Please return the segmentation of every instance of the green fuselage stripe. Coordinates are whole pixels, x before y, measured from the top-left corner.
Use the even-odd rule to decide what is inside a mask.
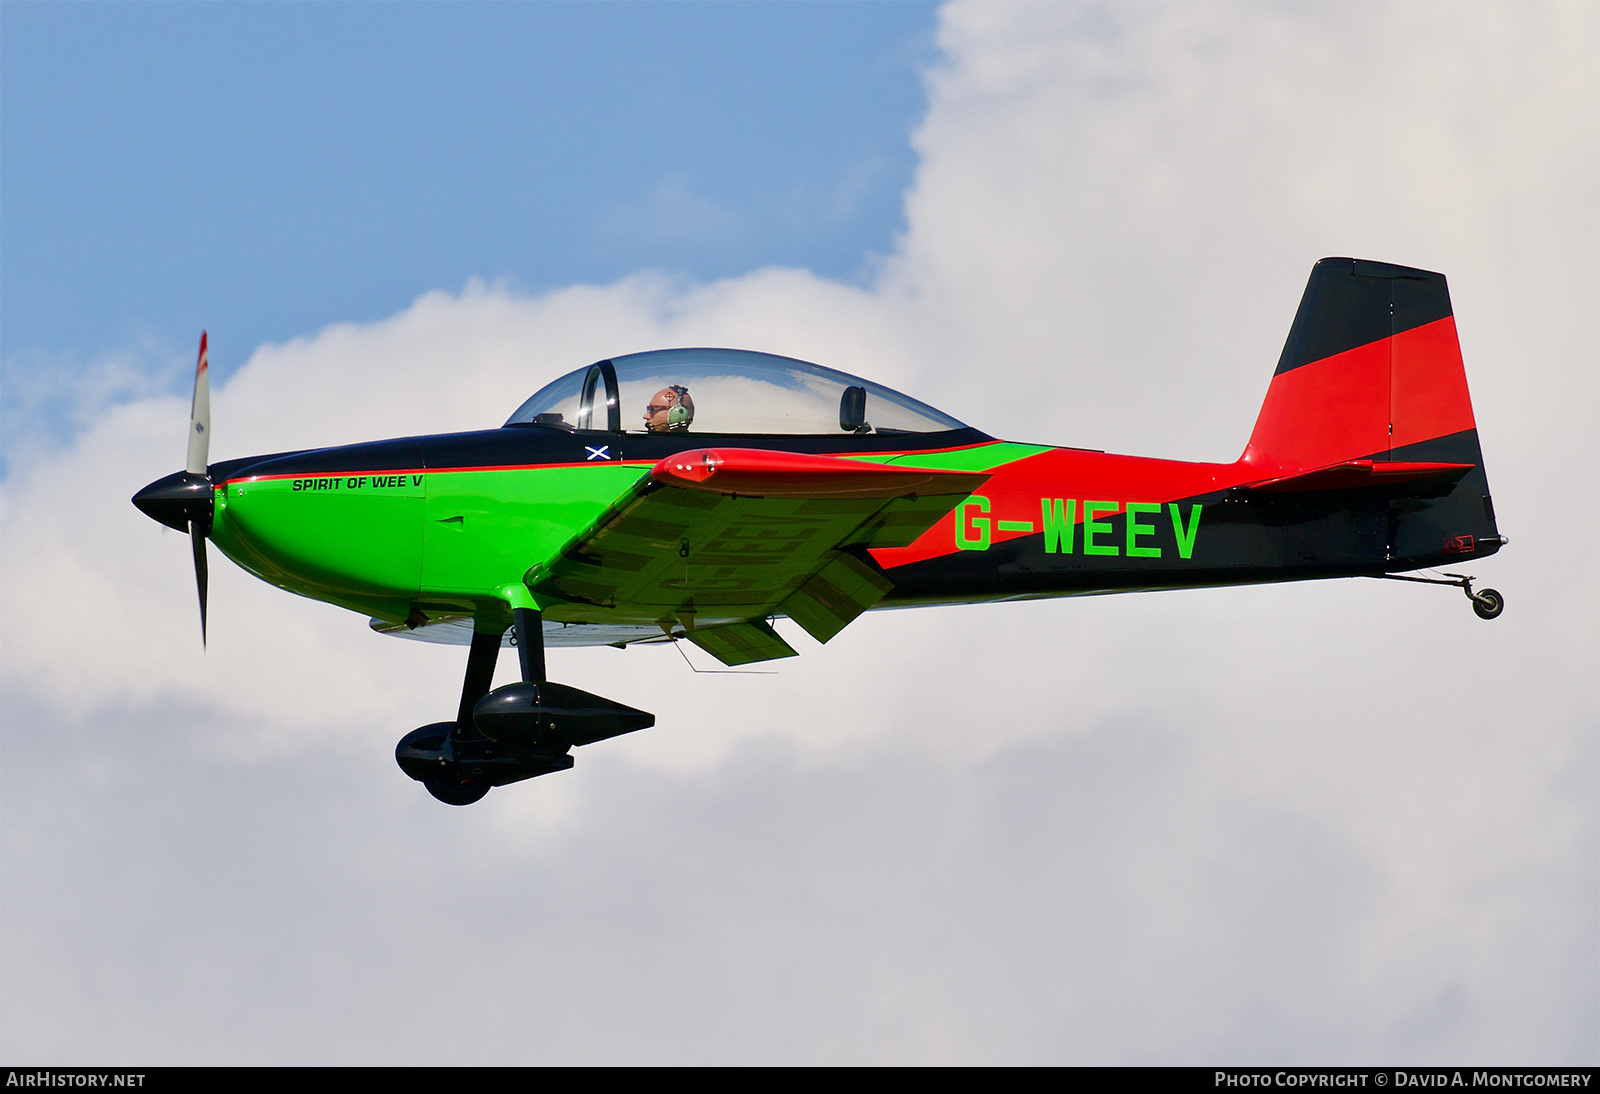
[[[847,457],[864,461],[952,471],[988,471],[1033,455],[1052,450],[1050,446],[1000,441],[947,451],[880,455],[863,455]]]
[[[307,475],[231,481],[218,491],[212,538],[220,549],[246,569],[285,589],[391,619],[406,617],[412,601],[437,601],[469,607],[476,601],[493,599],[504,585],[518,581],[531,564],[547,560],[649,469],[649,464],[610,462],[536,467]]]

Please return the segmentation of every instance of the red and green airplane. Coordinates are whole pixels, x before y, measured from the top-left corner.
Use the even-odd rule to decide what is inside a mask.
[[[572,748],[654,725],[653,715],[545,678],[546,647],[688,641],[730,667],[795,655],[771,622],[782,615],[823,643],[868,609],[1364,576],[1459,585],[1483,619],[1501,614],[1503,598],[1464,575],[1400,577],[1403,572],[1486,557],[1507,543],[1496,527],[1446,283],[1437,272],[1333,257],[1315,265],[1250,440],[1234,463],[1192,463],[999,440],[885,386],[787,357],[725,349],[676,349],[614,357],[567,374],[531,396],[500,429],[422,436],[208,463],[209,411],[206,342],[202,335],[186,469],[146,486],[132,501],[155,520],[191,534],[204,633],[208,538],[241,567],[279,588],[361,612],[382,633],[471,646],[457,716],[410,732],[397,746],[398,765],[443,802],[466,805],[501,785],[573,766]],[[501,646],[517,648],[522,680],[489,690]]]

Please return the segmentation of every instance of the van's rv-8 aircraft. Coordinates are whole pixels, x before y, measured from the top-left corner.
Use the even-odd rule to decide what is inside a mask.
[[[191,535],[204,637],[208,539],[242,568],[283,589],[360,612],[385,634],[471,646],[456,718],[415,729],[396,746],[398,765],[444,803],[469,805],[497,786],[572,767],[572,748],[654,725],[652,714],[546,679],[546,647],[689,641],[729,667],[796,655],[771,622],[783,615],[823,643],[868,609],[1365,576],[1460,586],[1482,619],[1500,615],[1502,596],[1455,572],[1443,578],[1401,575],[1490,556],[1508,542],[1497,531],[1446,282],[1440,273],[1333,257],[1315,265],[1251,437],[1234,463],[1194,463],[999,440],[887,387],[794,359],[729,349],[676,349],[614,357],[567,374],[531,396],[500,429],[395,439],[207,463],[210,426],[206,340],[200,342],[186,469],[149,484],[132,501],[151,518]],[[504,645],[518,650],[521,681],[489,690]]]

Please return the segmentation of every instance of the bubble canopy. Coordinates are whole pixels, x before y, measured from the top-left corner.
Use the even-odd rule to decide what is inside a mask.
[[[933,433],[967,428],[961,422],[904,394],[860,378],[796,359],[751,351],[688,347],[619,356],[567,374],[534,393],[506,422],[506,426],[533,424],[581,431],[646,432],[646,409],[663,389],[682,388],[693,407],[692,421],[673,431],[694,434],[813,435]]]

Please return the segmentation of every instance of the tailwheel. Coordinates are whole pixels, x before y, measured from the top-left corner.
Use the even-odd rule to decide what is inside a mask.
[[[1487,620],[1496,618],[1503,612],[1504,602],[1502,595],[1496,590],[1492,589],[1485,589],[1470,594],[1473,610],[1478,617]]]
[[[1480,619],[1493,620],[1502,614],[1504,606],[1504,599],[1501,593],[1494,589],[1473,590],[1472,585],[1473,579],[1470,575],[1448,574],[1449,577],[1456,578],[1459,585],[1463,590],[1471,603],[1474,612]]]
[[[1493,589],[1485,589],[1475,592],[1472,587],[1474,579],[1471,575],[1447,573],[1444,578],[1422,577],[1400,574],[1380,574],[1371,576],[1389,580],[1451,586],[1462,589],[1469,600],[1476,615],[1488,621],[1497,618],[1503,613],[1504,599],[1501,593]]]

